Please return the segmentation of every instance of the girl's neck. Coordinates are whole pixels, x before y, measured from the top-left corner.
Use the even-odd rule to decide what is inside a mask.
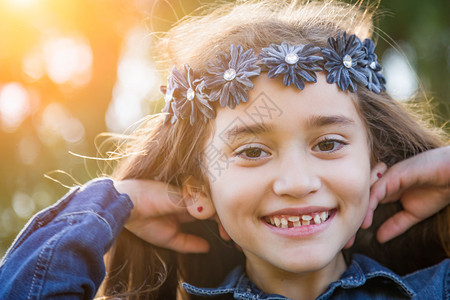
[[[322,269],[312,272],[296,274],[277,269],[271,266],[260,264],[252,264],[247,258],[246,268],[249,279],[253,282],[267,294],[279,294],[294,300],[308,300],[317,298],[322,293],[323,293],[331,282],[338,280],[347,267],[342,253],[339,253],[334,260]]]

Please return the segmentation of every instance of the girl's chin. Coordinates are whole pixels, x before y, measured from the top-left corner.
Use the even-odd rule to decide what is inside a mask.
[[[286,265],[285,270],[287,272],[295,274],[301,274],[312,273],[320,271],[324,269],[328,266],[333,265],[334,267],[334,260],[331,261],[327,260],[323,260],[319,258],[313,258],[309,261],[305,261],[297,263],[291,263]]]
[[[299,275],[306,275],[309,273],[319,272],[328,269],[332,273],[336,272],[340,275],[346,268],[345,262],[341,252],[334,256],[329,253],[322,253],[318,252],[314,255],[310,254],[306,255],[302,250],[299,254],[294,256],[285,254],[280,254],[279,258],[283,257],[283,261],[275,260],[267,261],[268,267],[272,269],[273,272],[280,273],[285,273],[286,276]]]

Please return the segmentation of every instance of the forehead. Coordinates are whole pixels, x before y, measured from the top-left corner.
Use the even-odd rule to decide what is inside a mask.
[[[282,77],[273,79],[268,78],[265,72],[253,80],[254,88],[249,91],[249,102],[237,105],[234,109],[224,108],[218,109],[215,121],[216,133],[229,129],[235,125],[246,125],[263,124],[285,129],[302,128],[308,130],[311,124],[318,124],[313,121],[321,117],[340,117],[351,120],[357,128],[366,129],[355,106],[357,100],[356,95],[347,91],[344,92],[338,89],[337,85],[327,83],[324,73],[318,73],[317,83],[312,83],[306,84],[305,90],[299,90],[293,86],[286,87],[283,83]]]

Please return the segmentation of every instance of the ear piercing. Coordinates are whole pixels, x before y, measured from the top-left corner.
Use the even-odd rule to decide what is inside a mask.
[[[203,210],[203,207],[202,206],[199,206],[198,205],[197,210],[200,214]]]
[[[379,172],[377,174],[378,179],[379,177],[380,179],[383,175]]]

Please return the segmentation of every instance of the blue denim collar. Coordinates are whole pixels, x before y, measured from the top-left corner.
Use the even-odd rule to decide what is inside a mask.
[[[367,280],[374,278],[380,278],[387,279],[387,282],[392,283],[398,287],[402,293],[409,297],[414,297],[416,293],[401,277],[390,270],[382,266],[374,260],[362,255],[355,254],[352,258],[352,261],[347,270],[344,272],[339,280],[331,283],[326,291],[317,298],[317,300],[329,299],[337,288],[350,289],[363,286]],[[260,290],[256,285],[249,280],[242,266],[238,266],[230,273],[222,284],[216,288],[200,288],[183,282],[183,286],[188,293],[200,296],[215,296],[228,294],[233,295],[234,298],[243,300],[252,299],[279,300],[287,300],[284,296],[272,294],[269,295]]]

